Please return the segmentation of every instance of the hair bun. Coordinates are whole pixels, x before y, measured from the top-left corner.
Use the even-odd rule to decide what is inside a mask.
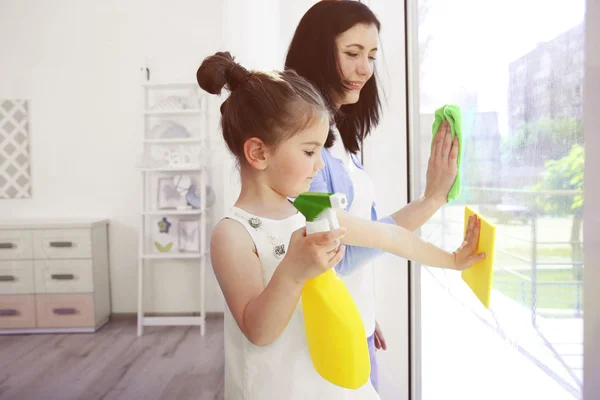
[[[249,71],[238,63],[233,63],[229,69],[225,71],[225,77],[230,91],[233,91],[245,84],[249,80],[251,75]]]
[[[236,62],[229,52],[217,52],[215,55],[207,57],[202,63],[197,71],[197,82],[202,89],[212,94],[220,94],[222,90],[226,85],[231,92],[244,84],[251,76],[250,72],[242,66]]]

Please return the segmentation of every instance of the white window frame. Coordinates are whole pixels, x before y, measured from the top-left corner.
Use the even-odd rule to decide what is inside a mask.
[[[584,376],[583,399],[590,400],[597,399],[600,392],[600,321],[600,270],[597,264],[600,259],[600,176],[597,172],[600,168],[600,158],[598,154],[600,147],[600,86],[600,22],[600,0],[587,0],[586,8],[585,59],[584,114],[585,158],[584,177],[585,199],[584,222],[584,264],[588,266],[584,273]]]

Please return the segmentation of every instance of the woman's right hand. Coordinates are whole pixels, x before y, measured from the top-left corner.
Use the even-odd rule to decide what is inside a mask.
[[[461,245],[457,250],[453,252],[454,258],[454,269],[460,271],[464,270],[470,267],[475,263],[484,259],[485,257],[485,253],[479,253],[475,254],[478,246],[480,231],[480,220],[475,213],[469,218],[463,243]]]
[[[440,125],[436,136],[433,141],[426,174],[426,186],[424,194],[424,198],[434,198],[442,204],[446,203],[448,195],[456,179],[458,172],[458,167],[457,162],[460,145],[457,136],[452,138],[451,128],[448,121],[443,121]]]
[[[304,284],[307,280],[315,277],[332,268],[340,262],[344,255],[346,246],[340,245],[340,239],[346,235],[346,228],[341,228],[336,230],[325,232],[320,232],[306,235],[306,228],[303,227],[292,234],[288,250],[282,262],[283,266],[288,274],[297,284]]]

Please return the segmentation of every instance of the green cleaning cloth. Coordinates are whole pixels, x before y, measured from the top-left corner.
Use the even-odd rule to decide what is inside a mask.
[[[448,120],[451,128],[451,135],[453,140],[456,135],[458,137],[459,145],[459,150],[457,160],[457,176],[455,181],[448,194],[448,203],[458,197],[460,193],[460,180],[461,169],[460,171],[463,144],[461,108],[456,105],[448,104],[436,110],[434,116],[435,117],[432,129],[432,140],[431,145],[433,145],[433,141],[437,133],[439,128],[443,121]]]

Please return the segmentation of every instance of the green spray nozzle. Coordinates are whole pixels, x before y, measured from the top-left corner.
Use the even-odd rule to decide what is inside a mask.
[[[325,210],[331,208],[345,208],[347,202],[345,195],[338,193],[335,194],[331,193],[307,192],[299,195],[296,199],[293,204],[305,217],[307,221],[312,222]]]
[[[344,209],[348,203],[345,195],[341,193],[327,193],[307,192],[298,196],[294,202],[294,206],[304,215],[307,221],[307,234],[318,232],[326,231],[339,228],[339,224],[335,213],[332,209],[337,208]]]

